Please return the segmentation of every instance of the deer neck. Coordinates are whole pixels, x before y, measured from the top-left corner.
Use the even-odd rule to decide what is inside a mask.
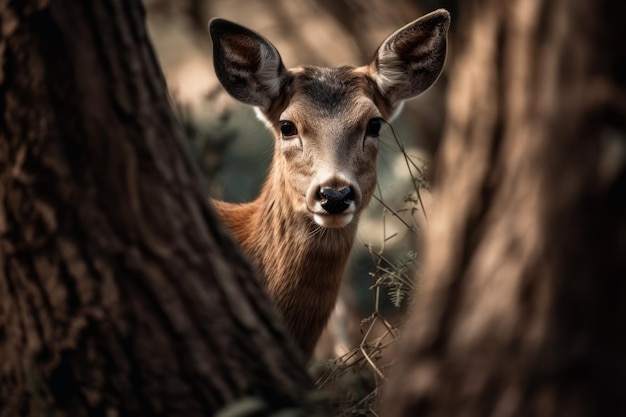
[[[349,225],[340,229],[321,228],[305,213],[294,211],[292,202],[280,176],[271,175],[256,200],[250,203],[238,205],[216,202],[217,211],[231,229],[244,251],[260,273],[269,294],[290,330],[306,354],[310,355],[334,307],[341,281],[354,239],[357,225],[357,218]]]

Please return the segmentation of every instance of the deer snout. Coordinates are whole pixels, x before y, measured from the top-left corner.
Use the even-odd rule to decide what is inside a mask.
[[[335,177],[320,183],[315,183],[310,186],[307,194],[306,201],[308,209],[313,215],[314,221],[321,226],[331,228],[339,228],[344,227],[352,221],[357,210],[360,198],[360,194],[358,188],[347,181]]]

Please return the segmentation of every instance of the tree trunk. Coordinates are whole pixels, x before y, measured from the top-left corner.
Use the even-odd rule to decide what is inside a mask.
[[[300,403],[304,391],[312,387],[303,364],[251,270],[206,205],[169,104],[163,78],[146,35],[143,7],[131,0],[23,0],[12,2],[0,1],[0,114],[0,416],[209,416],[226,404],[243,396],[261,396],[269,411]]]
[[[394,376],[387,387],[386,416],[626,416],[626,58],[624,54],[626,3],[622,1],[544,0],[469,0],[461,3],[460,39],[464,39],[450,73],[449,120],[436,175],[436,209],[427,232],[426,268],[410,323],[405,329]]]

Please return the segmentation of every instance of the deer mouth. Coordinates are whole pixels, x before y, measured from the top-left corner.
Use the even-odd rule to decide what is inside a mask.
[[[351,223],[354,217],[354,213],[328,214],[330,213],[313,213],[313,220],[320,226],[327,228],[342,228],[346,226]]]
[[[356,212],[356,204],[352,201],[342,202],[340,207],[336,206],[340,203],[334,202],[329,202],[322,199],[313,205],[313,209],[309,208],[309,211],[313,217],[313,220],[320,226],[332,229],[337,229],[348,226],[352,221]]]

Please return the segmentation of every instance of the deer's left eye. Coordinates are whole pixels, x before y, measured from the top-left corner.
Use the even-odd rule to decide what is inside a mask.
[[[378,118],[372,118],[368,123],[366,131],[366,135],[369,136],[374,137],[378,137],[381,129],[382,123],[382,119]]]
[[[286,121],[281,121],[280,124],[280,130],[284,138],[288,138],[297,135],[298,132],[296,126],[292,122]]]

